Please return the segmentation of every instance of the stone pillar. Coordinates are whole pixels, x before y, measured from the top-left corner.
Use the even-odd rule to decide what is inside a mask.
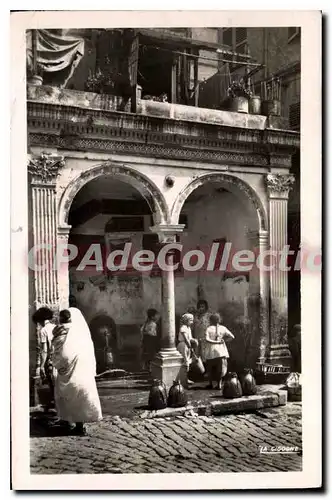
[[[294,181],[294,176],[287,174],[273,174],[271,173],[266,176],[269,199],[270,241],[270,251],[278,252],[278,256],[273,259],[274,265],[270,273],[270,339],[268,351],[268,362],[276,364],[290,365],[290,355],[287,338],[288,328],[288,271],[280,269],[280,252],[287,246],[287,204],[289,191]],[[287,262],[283,264],[287,267]]]
[[[69,308],[69,267],[68,263],[64,262],[59,264],[57,272],[58,280],[58,298],[59,310]],[[71,226],[69,225],[65,225],[57,227],[57,249],[59,253],[63,253],[65,248],[67,247]]]
[[[262,363],[266,361],[267,348],[269,344],[269,328],[270,326],[269,317],[270,289],[269,291],[270,277],[269,273],[260,268],[259,273],[260,306],[260,314],[259,318],[260,324],[260,353],[259,362]],[[259,249],[259,253],[262,254],[269,249],[269,232],[264,230],[260,230],[258,234]]]
[[[249,290],[251,307],[250,316],[257,318],[258,327],[259,345],[259,356],[257,362],[262,363],[266,361],[267,350],[269,343],[269,298],[270,294],[269,287],[269,272],[262,269],[262,266],[255,266],[253,270],[250,273]],[[265,230],[258,231],[252,231],[248,234],[248,238],[251,243],[252,250],[255,252],[256,258],[261,255],[269,249],[269,232]],[[252,312],[252,306],[254,306],[256,310]]]
[[[64,166],[64,160],[62,156],[58,156],[46,153],[42,153],[41,155],[30,158],[28,164],[29,184],[31,203],[32,227],[33,239],[32,243],[34,250],[31,250],[29,265],[34,267],[33,271],[33,284],[36,309],[42,306],[46,306],[57,311],[58,305],[57,271],[54,267],[54,257],[56,246],[56,229],[57,225],[56,206],[56,180],[59,173],[59,169]],[[39,378],[40,360],[40,346],[38,333],[36,331],[36,367],[34,377],[34,383]]]
[[[153,377],[161,381],[165,384],[167,389],[169,389],[174,380],[180,380],[185,386],[187,383],[187,375],[182,356],[177,350],[175,344],[176,335],[175,326],[175,296],[173,262],[174,251],[169,251],[166,255],[165,262],[168,269],[162,270],[162,329],[161,348],[151,365],[151,373]],[[183,231],[185,225],[168,225],[165,224],[151,227],[151,231],[158,234],[160,242],[163,246],[170,243],[175,243],[175,236]]]

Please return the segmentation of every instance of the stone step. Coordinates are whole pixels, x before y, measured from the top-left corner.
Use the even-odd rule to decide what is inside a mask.
[[[274,391],[261,392],[260,394],[251,396],[244,396],[240,398],[230,399],[221,398],[214,401],[190,401],[185,407],[175,408],[170,408],[154,411],[144,410],[139,416],[142,418],[151,418],[181,416],[193,416],[197,415],[202,416],[217,416],[231,413],[252,412],[263,409],[286,405],[287,401],[287,391],[282,390]]]

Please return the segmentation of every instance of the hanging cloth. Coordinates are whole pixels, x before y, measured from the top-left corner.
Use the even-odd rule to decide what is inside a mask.
[[[53,33],[51,30],[35,30],[36,34],[36,44],[37,64],[43,69],[43,79],[44,83],[61,87],[65,87],[67,83],[72,76],[74,71],[84,54],[84,39],[80,38],[75,38]],[[33,67],[32,30],[27,30],[27,67],[30,71]]]

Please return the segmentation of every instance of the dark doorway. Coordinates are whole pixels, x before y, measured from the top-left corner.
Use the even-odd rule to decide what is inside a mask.
[[[166,93],[169,101],[171,100],[171,84],[173,60],[173,51],[160,49],[146,45],[141,45],[139,51],[138,76],[138,83],[142,88],[142,98],[146,95],[159,96]]]

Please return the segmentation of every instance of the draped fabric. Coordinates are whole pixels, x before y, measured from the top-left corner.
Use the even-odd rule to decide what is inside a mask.
[[[69,422],[92,422],[101,420],[102,416],[99,397],[97,390],[95,378],[96,372],[96,363],[93,344],[88,326],[81,312],[75,308],[70,308],[71,318],[71,322],[59,326],[54,329],[53,348],[53,364],[57,371],[55,383],[55,401],[58,414],[60,418]]]
[[[55,86],[65,87],[72,75],[74,71],[84,54],[84,39],[65,36],[52,32],[54,30],[33,30],[36,37],[36,50],[37,64],[42,68],[44,83],[51,84]],[[27,65],[28,71],[33,71],[33,38],[32,30],[27,30]]]

